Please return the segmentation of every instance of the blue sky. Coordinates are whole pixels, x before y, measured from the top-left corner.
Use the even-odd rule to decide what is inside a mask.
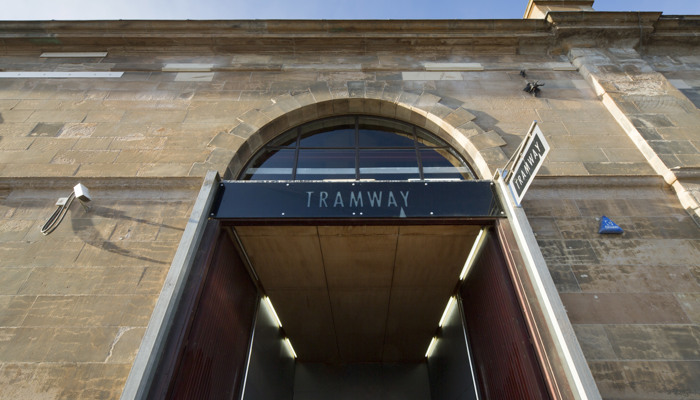
[[[0,8],[0,20],[28,20],[119,19],[453,19],[517,19],[522,17],[528,0],[315,0],[103,0],[0,0],[3,4]],[[688,14],[700,15],[700,0],[597,0],[593,7],[599,11],[662,11],[665,15]]]

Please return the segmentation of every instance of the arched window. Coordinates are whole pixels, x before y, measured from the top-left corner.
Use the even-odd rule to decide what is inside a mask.
[[[476,178],[468,164],[446,143],[423,129],[400,121],[374,116],[350,115],[327,118],[309,122],[289,130],[264,146],[247,165],[239,179],[244,180],[384,180],[471,180]]]

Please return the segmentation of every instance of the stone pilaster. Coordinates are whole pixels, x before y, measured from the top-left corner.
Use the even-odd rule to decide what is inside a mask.
[[[700,222],[700,145],[697,128],[700,124],[700,112],[690,100],[678,90],[661,74],[655,71],[635,50],[628,48],[593,49],[587,48],[574,48],[569,51],[569,58],[595,90],[605,106],[647,159],[656,172],[664,178],[665,182],[674,188],[684,208],[692,215],[696,222]]]

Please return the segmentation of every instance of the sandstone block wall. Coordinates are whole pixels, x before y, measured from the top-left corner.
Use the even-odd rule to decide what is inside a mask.
[[[661,178],[606,178],[599,177],[568,180],[560,178],[542,179],[534,188],[523,205],[595,379],[604,398],[677,399],[698,398],[700,377],[700,327],[697,322],[700,304],[700,272],[697,261],[700,257],[700,233],[694,221],[678,203],[676,196],[664,186]],[[598,235],[599,221],[604,214],[626,231],[620,235]]]
[[[421,47],[369,45],[348,52],[356,42],[338,42],[340,49],[289,48],[269,41],[256,53],[253,38],[245,52],[214,45],[171,48],[104,44],[107,55],[93,58],[41,57],[41,52],[57,48],[28,41],[20,45],[0,41],[0,71],[124,72],[119,78],[0,78],[0,398],[118,398],[181,235],[202,178],[209,169],[232,178],[267,139],[299,123],[334,114],[367,113],[407,120],[440,135],[461,151],[485,180],[506,163],[535,119],[553,148],[524,206],[586,356],[604,398],[700,398],[700,330],[700,230],[690,215],[697,215],[699,112],[696,99],[700,70],[696,55],[680,55],[660,47],[647,54],[622,44],[551,49],[544,22],[524,21],[521,30],[531,36],[502,38],[459,46],[459,39],[435,40]],[[96,199],[90,213],[74,204],[59,230],[44,238],[38,230],[51,213],[58,197],[66,196],[77,181],[87,184]],[[622,236],[598,236],[596,217],[609,216],[626,230]],[[527,80],[545,82],[539,98],[522,92]],[[477,30],[481,35],[509,25],[502,21]],[[331,32],[309,40],[330,46]]]
[[[187,220],[197,189],[191,181],[164,184],[121,181],[121,185],[102,180],[85,180],[93,198],[88,212],[75,202],[58,228],[48,236],[42,236],[40,229],[55,208],[56,199],[70,194],[73,180],[53,180],[16,181],[0,180],[0,399],[90,399],[119,397]]]

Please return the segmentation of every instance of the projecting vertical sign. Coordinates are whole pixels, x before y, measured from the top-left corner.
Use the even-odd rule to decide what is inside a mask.
[[[542,132],[534,122],[529,139],[522,152],[519,160],[510,176],[509,183],[515,200],[520,203],[529,186],[537,173],[550,149],[549,145],[546,141]]]

